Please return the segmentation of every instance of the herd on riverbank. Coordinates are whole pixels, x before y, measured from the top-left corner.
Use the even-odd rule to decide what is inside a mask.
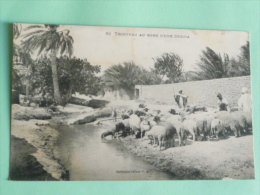
[[[115,123],[106,131],[101,135],[101,139],[104,141],[105,137],[110,135],[114,138],[130,136],[134,136],[135,138],[148,139],[150,140],[150,144],[155,147],[159,146],[159,150],[165,149],[175,146],[175,136],[178,137],[179,146],[186,145],[187,138],[192,137],[193,141],[197,141],[198,137],[202,137],[202,141],[210,140],[212,139],[219,140],[219,138],[228,138],[228,136],[232,136],[239,137],[248,134],[252,134],[252,112],[236,111],[231,112],[223,111],[216,112],[212,111],[208,111],[208,109],[200,109],[200,111],[192,113],[183,111],[179,112],[173,109],[166,111],[156,110],[152,110],[142,104],[140,104],[138,109],[135,110],[129,109],[121,113],[121,121]],[[112,117],[114,117],[115,113],[112,113]]]

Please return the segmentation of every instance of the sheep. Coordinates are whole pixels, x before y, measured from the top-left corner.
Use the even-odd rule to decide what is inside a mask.
[[[146,119],[144,120],[140,123],[141,137],[142,138],[144,136],[145,132],[150,130],[151,126],[150,127],[150,122]]]
[[[126,135],[125,134],[125,125],[121,122],[117,122],[116,124],[109,128],[111,129],[107,131],[103,133],[102,132],[101,138],[102,140],[107,136],[111,135],[113,139],[114,136],[117,136],[120,131],[122,131],[122,136]]]
[[[158,116],[161,112],[161,110],[153,110],[152,115],[154,116]]]
[[[131,133],[135,135],[136,137],[137,138],[140,132],[140,126],[141,120],[137,115],[133,114],[132,114],[129,119],[129,124]]]
[[[165,130],[164,134],[159,134],[161,135],[157,138],[162,142],[160,143],[163,143],[165,149],[167,149],[169,147],[173,147],[175,146],[175,142],[174,135],[177,134],[177,130],[176,129],[171,123],[162,121],[157,124],[161,126],[162,126],[166,129]],[[171,140],[171,145],[170,143]]]
[[[181,121],[182,117],[178,115],[174,115],[170,117],[165,121],[161,121],[159,116],[158,118],[158,116],[154,117],[154,121],[158,124],[162,124],[163,122],[168,123],[172,126],[173,129],[175,129],[175,134],[177,134],[179,138],[179,146],[181,146],[182,142],[185,146],[185,142],[184,144],[183,141],[185,136],[184,135],[183,123]]]
[[[146,133],[146,136],[151,140],[150,144],[151,142],[151,145],[153,145],[157,143],[156,140],[157,138],[158,140],[158,134],[160,134],[160,133],[165,131],[165,128],[162,126],[156,125],[152,127],[151,130]]]
[[[252,113],[248,112],[240,111],[235,111],[237,112],[232,112],[231,115],[234,119],[238,121],[239,127],[239,131],[242,131],[243,133],[247,132],[247,133],[249,132],[249,128],[253,127],[252,126]]]
[[[182,117],[179,115],[174,115],[170,116],[170,117],[166,119],[166,122],[173,122],[178,121],[182,121]]]
[[[167,131],[165,127],[160,125],[156,125],[154,126],[153,126],[151,130],[147,132],[147,137],[151,139],[151,143],[155,145],[156,147],[156,144],[159,145],[159,150],[161,151],[162,146],[164,145],[165,149],[166,149],[167,133]]]
[[[236,137],[240,137],[241,135],[241,128],[244,128],[245,121],[245,117],[243,117],[243,114],[234,112],[232,113],[230,113],[226,111],[220,111],[215,114],[215,118],[220,119],[222,123],[222,125],[225,129],[229,131],[229,130],[233,131]]]
[[[218,134],[222,131],[224,137],[225,135],[225,130],[223,129],[221,120],[217,119],[213,119],[211,123],[211,133],[214,134],[215,134],[217,140],[218,138]]]
[[[207,120],[204,118],[200,118],[202,119],[197,119],[196,122],[197,129],[196,134],[199,135],[203,135],[202,141],[205,141],[209,139],[209,134],[207,130]]]
[[[166,122],[170,123],[175,130],[176,130],[176,134],[178,135],[179,141],[179,146],[183,145],[181,144],[186,145],[186,143],[184,141],[185,136],[184,133],[184,129],[183,124],[180,120],[179,118],[175,118],[169,117],[171,118],[168,118]]]
[[[183,123],[183,127],[185,132],[187,132],[191,134],[193,138],[193,141],[197,140],[196,134],[197,130],[197,125],[196,120],[184,120]]]
[[[121,121],[125,126],[125,130],[126,134],[130,134],[130,129],[129,118],[127,119],[125,119]]]
[[[138,116],[138,117],[145,116],[147,114],[143,111],[138,110],[134,111],[134,114]]]
[[[159,116],[161,121],[166,121],[169,117],[174,116],[168,112],[164,113],[161,113],[157,116]]]

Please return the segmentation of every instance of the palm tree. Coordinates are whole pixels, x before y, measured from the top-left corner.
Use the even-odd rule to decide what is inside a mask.
[[[132,62],[125,62],[122,64],[114,65],[109,68],[105,70],[104,75],[102,79],[102,83],[104,84],[105,89],[110,88],[113,90],[117,90],[124,89],[130,98],[133,98],[134,92],[134,87],[138,80],[139,80],[140,74],[140,68]]]
[[[197,64],[199,70],[195,71],[197,72],[197,77],[200,79],[207,79],[224,78],[229,77],[228,70],[229,72],[229,62],[230,64],[229,56],[226,54],[224,54],[224,58],[219,54],[218,54],[210,48],[208,47],[205,48],[207,49],[202,51],[202,55],[200,56],[200,60]]]
[[[16,39],[20,36],[22,28],[22,25],[17,23],[14,23],[13,26],[13,39]]]
[[[43,51],[45,54],[50,53],[51,66],[52,70],[52,74],[54,93],[54,97],[58,105],[62,105],[62,99],[60,93],[58,78],[57,63],[56,59],[58,51],[61,55],[67,52],[70,58],[73,52],[73,38],[69,34],[69,30],[58,31],[59,25],[32,25],[23,30],[28,31],[23,37],[25,39],[22,43],[22,47],[26,52],[33,53],[36,51],[39,56]]]
[[[110,68],[106,69],[102,78],[102,82],[101,83],[105,91],[108,89],[116,90],[120,90],[123,89],[131,99],[134,97],[134,91],[135,85],[141,85],[160,84],[162,81],[160,77],[153,72],[150,72],[137,65],[133,62],[129,62],[125,62],[121,64],[111,66]]]

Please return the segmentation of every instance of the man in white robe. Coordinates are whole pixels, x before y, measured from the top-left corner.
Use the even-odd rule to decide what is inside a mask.
[[[242,90],[242,94],[238,101],[238,106],[240,111],[241,110],[245,112],[252,112],[252,107],[251,96],[252,95],[248,94],[248,89],[245,87],[243,87]]]

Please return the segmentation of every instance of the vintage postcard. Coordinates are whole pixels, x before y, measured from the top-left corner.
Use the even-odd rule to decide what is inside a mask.
[[[78,26],[45,24],[25,24],[15,23],[13,27],[12,109],[10,180],[43,180],[47,181],[64,180],[75,181],[124,180],[255,180],[253,142],[250,59],[250,47],[249,32],[175,29]]]

